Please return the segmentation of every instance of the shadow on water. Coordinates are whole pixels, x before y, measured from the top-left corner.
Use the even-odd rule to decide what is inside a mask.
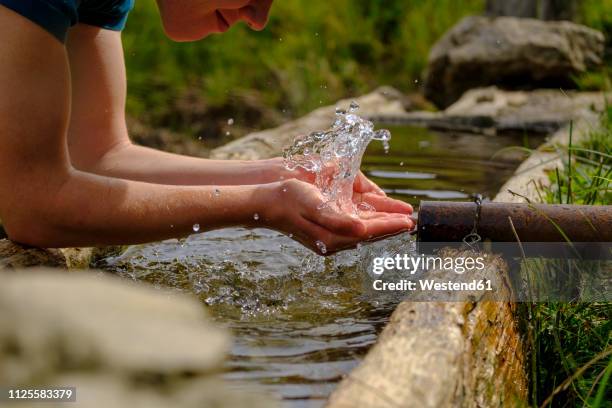
[[[313,254],[283,235],[264,229],[249,230],[234,228],[195,235],[182,242],[174,240],[133,247],[119,257],[106,259],[103,267],[124,276],[196,294],[219,323],[229,328],[235,336],[231,355],[226,364],[226,378],[236,387],[256,386],[281,396],[288,407],[314,407],[322,405],[339,380],[358,364],[377,337],[399,299],[390,295],[374,295],[363,287],[368,283],[369,258],[406,250],[411,241],[407,234],[325,258]],[[390,152],[386,155],[379,143],[372,143],[364,157],[362,169],[391,195],[415,204],[422,199],[466,200],[475,192],[491,197],[512,173],[522,158],[517,152],[492,157],[494,153],[507,146],[523,145],[522,137],[437,133],[419,128],[398,127],[390,129],[393,135]]]

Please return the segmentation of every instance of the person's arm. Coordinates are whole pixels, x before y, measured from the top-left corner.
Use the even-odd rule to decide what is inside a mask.
[[[321,200],[315,188],[305,183],[293,180],[285,182],[250,186],[227,186],[217,197],[212,187],[174,186],[146,183],[91,174],[72,168],[66,146],[66,136],[70,111],[70,76],[65,47],[51,35],[28,20],[0,6],[0,95],[0,217],[10,238],[29,245],[52,247],[137,243],[185,235],[191,232],[194,224],[199,223],[202,231],[233,225],[268,227],[294,234],[303,243],[314,249],[316,240],[321,240],[332,250],[352,245],[365,238],[381,236],[411,228],[412,224],[406,215],[391,214],[364,220],[329,211],[318,211],[316,207]],[[259,211],[259,221],[252,216]]]
[[[303,171],[287,171],[281,158],[251,161],[227,160],[211,160],[174,154],[132,144],[125,123],[126,75],[120,33],[80,24],[70,30],[67,43],[67,47],[71,70],[73,107],[68,136],[71,160],[75,168],[96,174],[146,182],[176,185],[239,185],[268,183],[296,177],[303,181],[314,182],[314,176]],[[373,191],[382,192],[376,185],[360,173],[354,190],[359,193]]]
[[[261,195],[256,194],[262,187],[240,187],[226,188],[223,195],[214,201],[212,188],[179,187],[150,184],[99,176],[80,171],[71,167],[66,149],[66,129],[70,106],[70,76],[64,47],[53,37],[24,18],[0,6],[0,53],[3,57],[0,67],[0,210],[8,235],[18,241],[36,246],[56,246],[105,244],[142,242],[184,235],[190,232],[193,224],[198,223],[208,229],[229,225],[253,223],[249,215],[261,207]]]

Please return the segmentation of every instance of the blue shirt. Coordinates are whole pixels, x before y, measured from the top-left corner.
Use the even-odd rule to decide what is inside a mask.
[[[112,30],[119,31],[123,29],[129,12],[134,4],[134,0],[0,0],[0,4],[16,12],[42,27],[64,43],[69,28],[78,23],[82,23]]]

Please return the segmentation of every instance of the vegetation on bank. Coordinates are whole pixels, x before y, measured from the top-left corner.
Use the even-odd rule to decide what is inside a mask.
[[[531,372],[532,382],[531,397],[535,405],[545,407],[612,407],[612,302],[581,302],[579,297],[576,302],[534,303],[528,306],[529,339],[532,352]],[[608,107],[602,118],[602,126],[592,130],[585,141],[576,145],[572,144],[561,152],[564,166],[551,175],[552,186],[545,193],[545,201],[549,203],[604,205],[612,205],[612,107]],[[561,266],[570,272],[567,276],[577,275],[575,264],[568,262]],[[611,266],[608,262],[595,267],[604,268]],[[609,228],[609,226],[596,226],[600,228]],[[609,270],[603,272],[609,274]]]
[[[198,136],[216,137],[228,130],[214,121],[234,117],[238,127],[257,128],[274,125],[286,118],[296,117],[339,99],[367,92],[382,84],[389,84],[406,93],[419,90],[429,50],[442,34],[464,16],[483,13],[485,0],[412,0],[360,1],[342,0],[322,2],[293,0],[274,2],[268,27],[263,32],[253,32],[241,23],[222,35],[214,35],[202,41],[193,43],[174,43],[165,37],[154,1],[137,1],[123,36],[129,84],[128,109],[129,114],[152,126],[160,126]],[[612,39],[612,12],[610,2],[598,0],[582,0],[576,20],[603,31]],[[602,87],[602,73],[596,72],[577,78],[578,84],[587,90]]]
[[[485,0],[417,0],[361,1],[341,0],[324,2],[304,0],[274,1],[269,24],[263,32],[253,32],[241,23],[222,35],[214,35],[196,43],[173,43],[164,36],[154,2],[139,1],[132,12],[123,36],[129,84],[128,112],[149,124],[192,133],[191,124],[208,119],[205,113],[212,110],[215,114],[236,118],[236,125],[242,119],[254,127],[267,125],[258,123],[259,118],[243,114],[244,105],[255,103],[274,110],[287,118],[302,115],[322,105],[330,104],[339,99],[367,92],[382,84],[390,84],[405,92],[418,89],[431,45],[464,15],[479,13],[483,10]]]

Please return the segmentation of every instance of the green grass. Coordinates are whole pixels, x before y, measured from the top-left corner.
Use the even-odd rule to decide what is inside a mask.
[[[161,126],[194,134],[193,125],[205,120],[203,114],[239,117],[245,94],[259,104],[288,117],[296,117],[340,99],[361,94],[383,84],[389,84],[405,92],[418,91],[422,85],[422,78],[430,48],[445,32],[464,16],[483,13],[485,0],[410,0],[360,1],[346,0],[324,1],[297,0],[285,1],[278,0],[273,3],[269,25],[263,32],[253,32],[241,23],[222,35],[214,35],[195,43],[174,43],[164,36],[156,6],[153,1],[137,1],[123,35],[129,86],[127,112],[152,126]],[[612,33],[612,2],[597,0],[581,0],[577,20],[607,33],[609,41]],[[601,90],[606,73],[599,70],[575,78],[580,88]],[[266,126],[252,115],[244,118],[248,126]]]
[[[482,12],[484,0],[412,0],[362,1],[342,0],[328,1],[293,0],[274,2],[269,24],[263,32],[253,32],[241,23],[222,35],[213,35],[199,42],[183,44],[172,42],[164,36],[154,2],[137,1],[123,36],[129,84],[128,112],[154,125],[161,125],[186,130],[184,117],[175,114],[179,103],[191,97],[208,106],[220,106],[235,103],[236,95],[251,93],[264,105],[274,108],[290,117],[298,116],[342,98],[367,92],[382,84],[390,84],[406,92],[420,88],[430,46],[463,16]]]
[[[579,89],[584,90],[593,90],[610,89],[610,84],[609,79],[612,75],[612,2],[603,0],[582,0],[578,2],[579,6],[577,21],[602,32],[605,37],[607,52],[603,66],[599,69],[580,75],[575,79]]]
[[[528,305],[528,337],[532,351],[531,364],[532,382],[531,399],[534,406],[567,407],[612,407],[612,386],[610,379],[612,368],[612,304],[608,302],[578,302],[532,303]],[[551,175],[552,186],[544,193],[548,203],[564,203],[599,205],[608,205],[612,203],[610,192],[612,161],[612,109],[608,108],[602,116],[601,127],[591,131],[585,141],[577,145],[571,144],[560,152],[565,165]],[[569,271],[568,276],[577,276],[569,260],[564,267]],[[609,262],[603,266],[609,268]]]

